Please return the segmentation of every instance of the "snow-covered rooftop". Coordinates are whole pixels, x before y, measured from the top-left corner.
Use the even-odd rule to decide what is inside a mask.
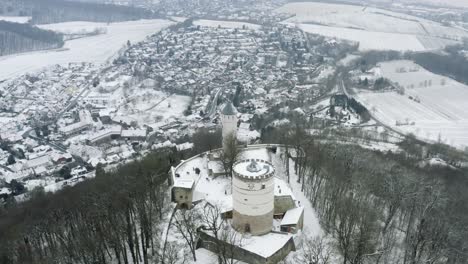
[[[246,250],[263,257],[267,258],[271,256],[284,247],[289,240],[294,237],[290,234],[281,233],[273,232],[268,233],[268,234],[260,236],[243,236],[239,240],[235,242],[238,246]],[[213,233],[210,231],[204,231],[207,235],[213,236]],[[229,226],[229,232],[237,232]],[[238,237],[241,237],[240,233]]]
[[[266,258],[271,256],[279,250],[284,247],[285,244],[293,237],[291,234],[287,234],[271,232],[267,234],[262,236],[252,236],[249,238],[244,238],[242,241],[242,248]]]
[[[257,160],[251,159],[253,160],[244,160],[234,165],[234,171],[239,174],[245,177],[257,178],[264,177],[268,176],[268,174],[274,173],[274,167],[270,164],[268,162],[261,160]]]
[[[293,225],[298,223],[303,213],[304,209],[303,207],[297,207],[287,211],[283,218],[281,222],[281,225]]]
[[[125,138],[126,137],[146,137],[147,131],[142,129],[138,129],[140,130],[122,130],[121,132],[121,136]]]
[[[11,192],[9,189],[4,187],[5,188],[0,188],[0,195],[3,194],[10,194]]]
[[[176,179],[174,182],[174,187],[184,188],[191,189],[194,183],[194,180],[192,179]]]

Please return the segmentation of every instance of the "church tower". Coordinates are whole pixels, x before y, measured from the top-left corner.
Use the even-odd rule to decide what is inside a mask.
[[[226,142],[230,135],[234,136],[235,139],[237,136],[237,125],[238,121],[237,116],[237,111],[236,109],[230,101],[228,101],[222,111],[221,116],[222,128],[222,132],[223,148],[225,148]]]

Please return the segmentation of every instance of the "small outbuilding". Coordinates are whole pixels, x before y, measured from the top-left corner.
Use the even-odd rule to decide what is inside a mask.
[[[189,209],[192,207],[192,203],[194,184],[195,183],[193,179],[175,179],[175,181],[172,190],[172,201],[177,203],[177,207],[184,209]]]
[[[296,207],[296,208],[288,210],[284,216],[281,222],[280,226],[280,230],[283,232],[293,233],[297,233],[298,230],[302,230],[303,226],[304,212],[304,208],[302,207]]]

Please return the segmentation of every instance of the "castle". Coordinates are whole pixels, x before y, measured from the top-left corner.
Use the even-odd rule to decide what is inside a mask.
[[[233,229],[250,241],[250,247],[235,246],[233,254],[240,260],[249,263],[277,263],[295,249],[293,235],[303,228],[304,209],[299,205],[287,183],[279,177],[284,175],[285,168],[281,159],[286,156],[281,145],[252,145],[241,147],[241,157],[234,163],[232,177],[228,177],[217,158],[219,151],[224,151],[227,147],[228,141],[237,136],[238,113],[232,103],[228,102],[221,112],[223,149],[202,153],[182,162],[176,168],[171,168],[172,200],[180,209],[188,210],[202,202],[219,205],[221,208],[219,217],[230,223]],[[204,233],[200,237],[199,246],[214,251],[209,240],[215,239]],[[272,239],[276,241],[273,246],[269,245]]]

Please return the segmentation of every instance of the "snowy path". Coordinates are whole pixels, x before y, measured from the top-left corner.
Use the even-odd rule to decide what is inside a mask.
[[[301,190],[301,184],[297,182],[297,176],[294,172],[294,162],[290,159],[290,186],[295,196],[296,200],[300,202],[300,205],[304,207],[304,232],[312,236],[323,236],[324,233],[320,225],[319,220],[315,211],[310,201]]]
[[[297,182],[297,176],[294,171],[294,161],[290,160],[289,164],[290,170],[290,181],[289,186],[292,190],[296,200],[300,202],[300,205],[304,207],[304,232],[311,236],[321,236],[325,234],[321,227],[319,221],[317,214],[310,201],[301,190],[301,184]],[[286,170],[280,171],[279,168],[285,168],[279,155],[283,154],[283,148],[280,148],[277,153],[277,154],[272,156],[272,162],[279,172],[275,176],[287,182]]]

